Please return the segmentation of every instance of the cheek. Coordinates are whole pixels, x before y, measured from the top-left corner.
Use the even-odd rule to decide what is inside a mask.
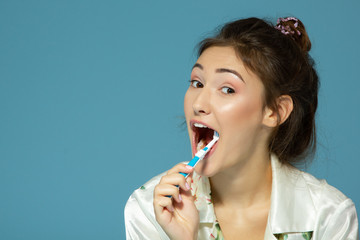
[[[220,117],[219,122],[221,125],[221,131],[223,134],[224,139],[223,139],[226,144],[225,151],[229,154],[236,159],[241,155],[242,156],[255,147],[258,143],[259,131],[262,125],[262,104],[258,101],[243,101],[239,100],[236,104],[232,103],[227,104],[220,110],[222,111],[218,113]]]
[[[241,127],[242,123],[256,124],[261,121],[262,113],[262,102],[257,99],[250,99],[240,98],[233,101],[229,102],[223,105],[218,110],[219,116],[222,116],[222,119],[225,124],[233,127],[237,126]]]
[[[186,120],[188,120],[189,116],[192,111],[192,105],[191,94],[188,89],[186,93],[185,92],[184,101],[184,111]]]

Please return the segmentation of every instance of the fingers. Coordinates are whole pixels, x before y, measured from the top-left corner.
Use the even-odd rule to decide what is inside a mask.
[[[181,236],[181,239],[192,239],[192,237],[197,235],[197,231],[199,222],[199,216],[198,211],[194,202],[194,198],[191,193],[190,186],[194,169],[184,164],[178,164],[168,171],[166,175],[162,176],[159,183],[155,186],[153,203],[155,216],[156,220],[172,240]],[[181,174],[178,172],[189,174],[187,179]],[[187,235],[182,236],[185,233],[190,233]]]
[[[168,198],[163,198],[159,199],[159,200],[156,205],[161,208],[159,209],[162,210],[165,208],[169,211],[172,212],[174,211],[174,208],[172,204],[172,199],[167,197]]]
[[[184,191],[190,191],[190,182],[186,181],[185,177],[178,172],[182,172],[187,174],[191,174],[193,172],[193,168],[182,163],[175,166],[167,172],[167,174],[162,177],[159,183],[154,190],[154,207],[157,207],[160,212],[160,208],[165,208],[171,212],[174,210],[172,201],[172,197],[176,202],[181,203],[182,201],[182,197],[180,193],[180,188]],[[192,179],[187,179],[190,180]]]
[[[173,185],[165,184],[159,184],[158,186],[157,193],[164,196],[169,198],[173,198],[175,201],[180,203],[182,200],[182,198],[180,194],[180,190],[179,187]]]
[[[183,172],[184,173],[189,173],[193,172],[193,167],[190,166],[186,164],[181,163],[174,166],[174,167],[167,172],[167,174]]]
[[[182,163],[177,165],[171,169],[167,172],[167,175],[163,176],[159,184],[170,184],[175,185],[179,187],[183,190],[186,191],[190,190],[190,188],[189,181],[186,181],[186,178],[181,174],[179,173],[183,173],[187,175],[191,175],[194,170],[192,167]]]
[[[190,185],[189,184],[186,180],[185,177],[177,173],[173,173],[175,174],[166,175],[162,177],[159,183],[160,186],[168,186],[168,190],[172,189],[176,189],[177,193],[179,190],[180,187],[183,191],[187,191],[190,189]]]

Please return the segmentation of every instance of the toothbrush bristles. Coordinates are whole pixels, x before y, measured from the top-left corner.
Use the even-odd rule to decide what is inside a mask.
[[[217,131],[214,131],[214,137],[219,137],[219,135]]]

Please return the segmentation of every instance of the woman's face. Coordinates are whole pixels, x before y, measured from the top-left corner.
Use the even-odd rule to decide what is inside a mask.
[[[260,79],[248,69],[245,68],[243,63],[237,56],[233,47],[210,47],[203,52],[192,69],[190,86],[186,93],[184,103],[184,109],[192,148],[193,156],[199,149],[197,148],[203,148],[212,138],[213,130],[217,131],[220,137],[217,143],[202,161],[200,161],[196,167],[196,171],[200,174],[210,177],[223,170],[233,167],[238,166],[262,151],[266,150],[269,133],[269,129],[263,124],[264,112],[264,87]],[[211,129],[203,128],[199,124],[206,126]]]

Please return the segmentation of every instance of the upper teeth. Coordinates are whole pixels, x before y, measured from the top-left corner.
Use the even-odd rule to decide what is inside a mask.
[[[194,123],[194,126],[200,128],[208,128],[208,127],[202,124],[198,123]]]

